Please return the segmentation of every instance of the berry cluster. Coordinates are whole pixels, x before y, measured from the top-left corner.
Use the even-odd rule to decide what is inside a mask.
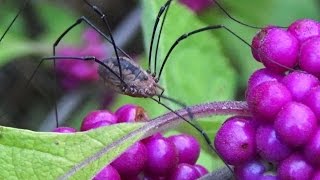
[[[305,19],[294,21],[287,29],[282,29],[274,26],[270,26],[263,29],[253,38],[252,45],[252,52],[255,59],[263,63],[265,67],[253,73],[249,80],[246,95],[246,99],[253,117],[242,117],[238,116],[227,119],[218,132],[215,139],[215,145],[222,158],[229,164],[234,166],[236,179],[300,179],[298,180],[320,179],[320,169],[318,169],[320,162],[320,129],[317,124],[320,117],[320,27],[319,23],[313,20]]]
[[[127,179],[154,180],[158,179],[160,180],[164,179],[177,180],[181,179],[192,180],[196,179],[208,173],[208,172],[202,165],[195,164],[200,154],[200,146],[197,140],[193,137],[187,134],[182,134],[165,137],[161,134],[157,133],[136,143],[133,145],[110,164],[100,171],[94,178],[96,180],[101,180],[110,179],[114,180]],[[99,110],[91,112],[84,118],[80,130],[85,131],[117,123],[144,121],[148,119],[144,109],[138,106],[130,104],[128,104],[119,108],[114,114],[105,110]],[[68,127],[55,128],[54,132],[67,133],[71,133],[76,132],[76,129]]]
[[[59,80],[60,85],[66,90],[72,90],[78,88],[81,84],[85,83],[94,82],[99,79],[98,71],[98,67],[97,63],[93,62],[65,59],[67,60],[61,60],[57,61],[56,70]],[[57,50],[57,56],[66,56],[77,57],[86,56],[91,55],[89,56],[94,56],[99,59],[103,59],[107,57],[105,45],[100,36],[95,30],[91,29],[87,29],[83,34],[82,38],[84,42],[82,47],[66,46],[62,47]]]

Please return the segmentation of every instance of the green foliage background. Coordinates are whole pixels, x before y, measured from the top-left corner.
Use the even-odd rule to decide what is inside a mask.
[[[261,67],[251,56],[250,48],[233,36],[222,29],[201,33],[181,42],[173,52],[163,73],[160,83],[166,90],[165,94],[190,105],[206,102],[228,100],[243,100],[247,79],[254,70]],[[99,149],[138,127],[140,125],[120,125],[115,127],[115,133],[106,133],[113,130],[108,128],[91,131],[90,135],[94,141],[100,138],[102,133],[107,142],[103,142],[99,147],[89,140],[82,140],[88,143],[82,147],[80,139],[88,136],[88,134],[65,135],[59,136],[48,133],[38,133],[16,129],[2,127],[0,138],[0,160],[1,164],[0,175],[4,178],[10,176],[14,179],[33,179],[46,176],[39,166],[49,168],[53,178],[63,174],[71,167],[86,158],[93,155]],[[19,60],[31,55],[38,57],[50,55],[52,43],[61,31],[74,22],[79,15],[65,7],[45,1],[37,1],[36,7],[44,22],[48,22],[46,33],[34,40],[28,39],[23,31],[22,20],[18,20],[3,42],[0,42],[0,65],[5,66],[13,60]],[[301,18],[319,19],[319,4],[312,0],[305,1],[291,0],[262,0],[258,1],[248,0],[221,0],[220,2],[228,11],[233,16],[242,21],[252,25],[261,26],[272,24],[283,26],[287,26],[296,19]],[[201,14],[194,14],[184,6],[174,1],[169,11],[163,32],[159,50],[159,60],[163,60],[166,53],[174,41],[182,34],[209,25],[222,24],[233,30],[247,41],[250,42],[257,30],[242,26],[232,21],[214,5]],[[142,24],[145,50],[147,55],[151,36],[152,28],[156,15],[164,0],[141,0],[142,12]],[[126,103],[134,103],[143,106],[152,118],[156,117],[168,111],[149,99],[139,99],[118,95],[111,108],[113,110]],[[197,136],[202,143],[203,150],[199,162],[212,170],[222,165],[218,158],[208,151],[206,145],[195,131],[187,125],[183,125],[174,131],[166,132],[171,135],[177,131],[190,132]],[[59,158],[70,159],[70,153],[61,152],[53,147],[57,141],[64,144],[63,148],[71,152],[77,152],[77,145],[82,148],[81,159],[73,158],[73,162],[65,165],[55,171],[51,170],[57,168],[57,163],[48,164],[44,162],[59,162]],[[213,117],[200,120],[201,125],[212,139],[219,126],[226,117]],[[71,118],[70,123],[79,126],[81,120],[87,112],[96,109],[98,103],[90,99],[83,108]],[[0,8],[0,32],[2,32],[15,14],[9,5]],[[108,156],[103,162],[109,162],[137,139],[131,139],[114,154]],[[79,43],[81,28],[70,35],[66,40],[70,43]],[[85,177],[89,177],[93,174],[92,167],[84,170]],[[146,60],[145,55],[141,55],[141,64],[146,68]],[[32,160],[41,156],[42,163]],[[102,167],[104,163],[98,162],[97,169]],[[179,108],[174,104],[168,102],[170,107]],[[35,168],[26,170],[25,166],[31,166]],[[61,157],[51,157],[56,153]],[[11,171],[15,168],[19,169],[15,173]],[[39,171],[33,171],[39,167]],[[35,145],[30,147],[30,143]]]

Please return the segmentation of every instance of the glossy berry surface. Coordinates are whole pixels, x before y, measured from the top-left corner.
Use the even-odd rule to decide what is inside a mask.
[[[320,86],[316,87],[310,90],[307,94],[303,100],[303,103],[309,107],[319,119],[320,115],[320,87],[318,87]]]
[[[306,143],[311,137],[315,131],[317,126],[317,121],[316,117],[310,108],[300,103],[294,102],[290,102],[284,106],[277,116],[274,125],[276,133],[281,141],[291,146],[300,146]]]
[[[308,38],[320,35],[320,27],[318,22],[314,20],[310,19],[299,19],[292,23],[288,28],[288,32],[289,32],[297,38],[300,42],[301,43],[308,39]]]
[[[154,138],[149,141],[145,144],[147,149],[147,160],[146,164],[145,169],[146,174],[148,174],[156,176],[166,176],[177,166],[178,162],[178,153],[173,143],[165,138]]]
[[[309,165],[301,155],[297,154],[293,154],[283,161],[280,164],[278,168],[278,175],[280,179],[286,179],[303,180],[307,180],[311,179],[314,170],[311,165]]]
[[[119,172],[119,174],[123,177],[133,177],[137,175],[144,169],[147,159],[147,150],[144,144],[140,142],[138,142],[133,145],[127,150],[123,153],[115,160],[110,164]]]
[[[265,171],[265,167],[264,166],[260,161],[256,160],[251,160],[253,161],[250,161],[235,167],[234,171],[236,179],[241,180],[259,179],[260,175],[261,177]]]
[[[240,164],[253,158],[256,152],[255,135],[255,128],[251,125],[249,121],[245,119],[236,117],[232,117],[227,119],[218,131],[214,140],[214,144],[217,150],[221,156],[228,164],[235,165]]]
[[[247,91],[246,94],[250,94],[252,89],[258,85],[264,82],[269,81],[276,81],[280,82],[282,80],[283,76],[283,74],[276,73],[271,71],[266,68],[264,68],[256,71],[250,76],[247,87]]]
[[[319,167],[320,163],[320,129],[317,129],[316,133],[315,134],[309,141],[304,148],[304,155],[308,162]]]
[[[74,128],[70,127],[57,127],[59,128],[55,128],[53,131],[53,132],[62,133],[74,133],[78,131]]]
[[[318,77],[320,76],[320,60],[319,62],[320,54],[320,36],[316,36],[318,37],[313,37],[307,40],[301,45],[299,61],[299,65],[301,69]]]
[[[178,163],[184,163],[191,164],[191,165],[195,164],[200,154],[200,145],[196,139],[193,136],[185,134],[180,134],[178,135],[174,135],[167,138],[170,141],[174,144],[177,150],[179,159]]]
[[[215,4],[212,1],[208,0],[179,0],[181,3],[185,5],[193,11],[198,13],[199,12],[200,12],[206,9],[207,8],[212,4]]]
[[[85,131],[99,127],[104,126],[105,126],[116,123],[117,121],[117,120],[116,116],[112,113],[106,110],[97,110],[89,113],[87,115],[82,122],[81,127],[81,131]]]
[[[195,167],[194,168],[199,172],[200,176],[201,177],[209,173],[207,169],[201,165],[197,164],[193,166]]]
[[[261,125],[257,130],[256,137],[257,151],[262,158],[270,162],[275,161],[279,161],[284,159],[290,155],[292,151],[290,147],[280,141],[277,137],[276,133],[274,129],[271,125]]]
[[[259,32],[254,39],[256,45],[253,45],[256,47],[254,53],[254,57],[259,57],[258,61],[259,59],[263,63],[265,67],[275,72],[283,72],[288,70],[288,68],[293,68],[297,64],[299,51],[299,41],[290,33],[280,28],[272,27],[273,28],[267,27]]]
[[[168,179],[171,180],[195,180],[199,178],[200,176],[199,172],[191,165],[185,163],[181,163],[176,167],[170,175]]]
[[[292,97],[290,92],[283,84],[276,81],[266,81],[268,82],[261,83],[251,90],[251,93],[247,95],[247,102],[250,109],[253,115],[254,116],[260,120],[265,120],[271,122],[273,122],[277,114],[285,104],[286,104],[292,100]]]
[[[139,106],[131,104],[126,104],[118,109],[115,113],[115,115],[117,118],[118,123],[123,122],[133,122],[146,121],[149,119],[143,108]]]
[[[96,175],[93,179],[94,180],[121,180],[121,178],[117,170],[110,165],[109,165],[105,167],[97,174]]]
[[[291,93],[293,100],[298,101],[302,101],[307,93],[311,90],[310,89],[319,85],[319,80],[314,76],[305,72],[293,72],[285,76],[281,82],[286,86]]]

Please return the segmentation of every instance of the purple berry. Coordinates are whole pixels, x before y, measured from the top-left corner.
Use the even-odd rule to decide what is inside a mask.
[[[260,57],[259,49],[261,45],[263,42],[261,40],[267,32],[268,30],[272,28],[276,28],[276,26],[268,25],[270,26],[268,26],[264,28],[258,33],[254,36],[252,42],[251,47],[251,51],[254,58],[259,62],[261,62]]]
[[[271,71],[266,68],[265,68],[255,71],[250,77],[248,83],[247,90],[246,94],[250,94],[252,89],[258,85],[264,82],[269,81],[281,81],[282,77],[283,79],[283,74],[276,73]]]
[[[300,54],[299,64],[301,69],[318,77],[320,76],[320,36],[315,36],[317,37],[313,37],[307,40],[301,45]]]
[[[121,178],[117,170],[110,165],[109,165],[105,167],[92,179],[95,180],[107,180],[105,179],[112,180],[121,180]]]
[[[243,164],[236,166],[235,167],[234,171],[236,179],[239,180],[250,180],[259,179],[260,175],[261,177],[265,171],[266,170],[264,166],[260,161],[256,160],[252,160],[252,161],[247,162]]]
[[[137,175],[144,169],[147,159],[147,150],[144,144],[140,142],[137,142],[133,145],[126,151],[122,154],[115,160],[110,164],[118,171],[122,178],[123,177],[133,177]]]
[[[181,3],[184,4],[193,11],[196,12],[200,12],[207,8],[208,7],[212,4],[213,4],[213,2],[209,0],[180,0]]]
[[[55,128],[53,131],[53,132],[62,133],[74,133],[78,131],[74,128],[70,127],[57,127],[59,128]]]
[[[235,165],[242,164],[242,163],[251,159],[256,155],[255,146],[256,148],[255,139],[255,130],[248,120],[242,118],[236,117],[231,117],[224,122],[222,126],[218,131],[215,138],[214,143],[217,150],[222,157],[228,164]]]
[[[288,27],[287,31],[294,35],[300,42],[300,43],[311,37],[320,35],[320,27],[317,21],[315,21],[311,19],[299,19],[294,22]]]
[[[311,137],[315,131],[317,126],[317,120],[314,114],[311,109],[303,104],[295,102],[291,102],[286,105],[283,108],[278,114],[276,118],[274,126],[276,133],[281,141],[293,147],[300,146],[306,143]]]
[[[254,117],[258,119],[259,120],[272,122],[278,113],[284,105],[292,100],[292,97],[290,92],[285,86],[280,83],[276,81],[268,81],[258,85],[254,88],[251,90],[249,94],[247,94],[247,99],[248,105]]]
[[[312,178],[312,180],[320,180],[320,170],[317,170],[314,174]]]
[[[85,131],[103,126],[105,126],[116,123],[117,121],[117,119],[115,115],[114,115],[110,112],[106,110],[97,110],[89,113],[87,115],[84,119],[81,125],[81,131]]]
[[[201,165],[197,164],[193,166],[195,167],[194,168],[199,172],[200,176],[201,177],[207,174],[208,174],[208,170],[204,167]]]
[[[290,155],[291,153],[291,149],[286,145],[279,141],[276,135],[276,133],[274,129],[271,125],[262,125],[257,129],[256,136],[257,151],[262,158],[268,161],[279,161],[284,159]]]
[[[186,134],[180,134],[178,135],[174,135],[167,138],[170,141],[174,144],[177,150],[179,159],[178,163],[186,163],[191,165],[195,164],[200,154],[200,145],[197,140],[197,139],[190,135]]]
[[[256,36],[253,41],[259,41],[254,43],[255,49],[253,49],[254,57],[259,57],[258,59],[269,69],[276,72],[286,72],[289,68],[293,68],[297,63],[299,50],[299,41],[290,33],[282,29],[274,27],[267,27],[260,31]]]
[[[267,175],[264,175],[260,176],[258,180],[278,180],[279,178],[275,175],[265,174]]]
[[[200,176],[199,172],[191,165],[184,163],[182,163],[178,165],[170,175],[168,179],[171,180],[195,180],[199,178]]]
[[[147,160],[145,170],[146,173],[155,176],[166,176],[177,166],[178,162],[178,154],[176,149],[173,143],[165,138],[154,138],[149,141],[145,144],[147,148]]]
[[[320,86],[313,88],[308,92],[303,101],[303,103],[307,105],[314,113],[316,116],[316,117],[320,118]]]
[[[149,141],[153,139],[164,138],[162,134],[159,132],[157,133],[156,133],[148,137],[141,140],[141,142],[145,144],[149,142]]]
[[[145,111],[142,107],[136,105],[130,104],[126,104],[118,109],[115,113],[115,114],[117,118],[119,123],[122,122],[133,122],[146,121],[149,119]]]
[[[320,165],[320,129],[317,129],[316,133],[315,134],[306,145],[304,148],[304,153],[305,157],[310,163],[315,165],[319,167]]]
[[[291,92],[293,100],[297,101],[301,101],[310,89],[314,87],[319,85],[319,81],[318,81],[317,77],[314,76],[310,74],[302,72],[292,72],[283,78],[282,82],[288,89]]]
[[[313,171],[313,168],[305,161],[301,155],[297,154],[293,154],[283,161],[280,164],[278,168],[278,173],[279,179],[287,180],[307,180],[311,179]]]

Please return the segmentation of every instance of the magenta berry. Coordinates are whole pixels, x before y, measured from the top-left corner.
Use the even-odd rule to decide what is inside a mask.
[[[301,155],[297,154],[293,154],[283,161],[280,164],[278,168],[278,173],[279,179],[283,179],[303,180],[310,180],[313,174],[313,170],[312,166],[309,165]]]
[[[312,179],[310,180],[320,180],[320,170],[317,170],[313,175]]]
[[[57,127],[59,128],[55,128],[53,131],[53,132],[62,133],[74,133],[78,131],[74,128],[70,127]]]
[[[178,165],[170,175],[168,179],[171,180],[195,180],[199,178],[200,176],[199,172],[191,165],[184,163],[182,163]]]
[[[299,64],[301,69],[318,77],[320,76],[320,36],[315,36],[317,37],[313,37],[305,41],[301,46],[300,53]]]
[[[95,128],[103,126],[105,126],[116,123],[117,121],[117,120],[116,116],[112,113],[106,110],[97,110],[89,113],[87,115],[84,119],[81,126],[81,131],[86,131]]]
[[[166,176],[177,166],[178,162],[178,154],[176,149],[173,143],[165,138],[154,138],[149,141],[145,144],[147,149],[147,160],[145,170],[146,173],[155,176]]]
[[[314,76],[310,74],[303,72],[292,72],[283,78],[282,82],[288,89],[291,92],[293,100],[297,101],[301,101],[310,89],[314,87],[319,85],[319,81],[318,81],[317,77]]]
[[[303,103],[309,107],[314,113],[317,116],[315,117],[320,117],[320,86],[313,88],[308,92],[303,101]]]
[[[291,151],[291,150],[288,146],[284,144],[277,138],[276,133],[274,129],[271,125],[261,125],[257,130],[256,137],[257,151],[262,158],[268,161],[279,161],[284,159],[290,155]]]
[[[299,43],[297,39],[290,33],[282,29],[274,27],[267,27],[259,32],[256,36],[253,41],[259,41],[254,43],[254,47],[253,51],[254,53],[254,57],[259,57],[258,61],[259,60],[269,69],[276,72],[282,72],[286,71],[291,68],[292,68],[297,64],[299,48]]]
[[[314,20],[310,19],[299,19],[292,23],[288,28],[288,32],[289,32],[297,38],[300,42],[300,43],[311,37],[317,36],[320,35],[320,27],[318,22]]]
[[[269,81],[281,81],[283,77],[283,74],[276,73],[266,68],[265,68],[255,71],[250,77],[248,83],[247,90],[246,94],[250,94],[252,89],[258,85],[264,82]]]
[[[258,180],[279,180],[279,178],[275,175],[269,175],[268,174],[260,176]]]
[[[255,147],[256,146],[255,141],[255,130],[251,123],[247,120],[240,117],[231,117],[224,122],[222,126],[218,131],[214,140],[214,144],[217,150],[224,160],[229,164],[233,165],[237,165],[249,160],[253,158],[256,154]]]
[[[196,12],[200,12],[207,8],[208,7],[212,4],[213,4],[213,2],[209,0],[180,0],[181,3],[184,4],[193,11]]]
[[[306,145],[304,148],[304,155],[307,161],[316,166],[319,167],[320,163],[320,129],[317,129],[316,133],[315,134]]]
[[[260,175],[261,177],[265,171],[265,167],[264,166],[260,161],[256,160],[251,160],[253,161],[250,161],[235,167],[234,172],[235,170],[235,176],[237,180],[242,180],[259,179]]]
[[[194,168],[199,172],[200,176],[201,177],[207,174],[208,174],[208,170],[204,167],[201,165],[197,164],[193,166],[195,167]]]
[[[109,165],[105,167],[92,179],[95,180],[107,180],[105,179],[114,180],[121,180],[121,178],[117,170],[110,165]]]
[[[162,134],[159,132],[157,133],[156,133],[148,137],[141,140],[142,143],[147,143],[151,140],[153,139],[164,138]]]
[[[136,105],[130,104],[126,104],[118,109],[115,113],[116,116],[118,120],[118,122],[133,122],[144,121],[148,120],[148,117],[145,111],[142,107]]]
[[[292,97],[290,92],[285,86],[280,83],[276,81],[269,81],[262,83],[253,88],[247,95],[247,102],[250,109],[254,117],[259,119],[260,120],[264,120],[272,122],[277,114],[281,109],[284,105],[292,100]]]
[[[252,40],[251,49],[252,54],[255,59],[256,60],[260,62],[261,62],[260,58],[260,54],[259,50],[261,45],[263,42],[261,40],[265,34],[266,34],[268,30],[272,28],[276,28],[276,26],[268,26],[264,28],[261,31],[255,35]]]
[[[144,144],[140,142],[137,142],[133,145],[126,151],[122,154],[115,160],[110,164],[118,171],[121,176],[126,177],[133,177],[137,175],[144,169],[146,161],[147,161],[147,150]]]
[[[194,164],[195,164],[200,154],[200,145],[196,139],[192,136],[187,134],[178,134],[180,135],[176,135],[168,137],[167,139],[172,142],[175,146],[177,150],[179,159],[179,164],[181,163],[185,163],[193,165]]]
[[[291,146],[299,146],[305,144],[311,137],[315,131],[317,126],[317,121],[316,117],[310,108],[300,103],[295,102],[291,102],[285,105],[276,118],[274,126],[277,134],[280,140]]]

